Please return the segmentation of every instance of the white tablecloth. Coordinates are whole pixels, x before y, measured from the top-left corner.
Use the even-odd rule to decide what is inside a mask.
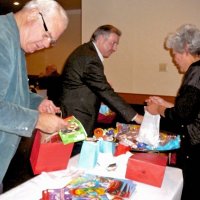
[[[49,189],[60,188],[66,185],[66,184],[72,177],[77,175],[81,170],[77,168],[77,164],[79,156],[78,155],[70,159],[68,166],[66,170],[57,171],[48,173],[43,172],[43,173],[14,188],[0,195],[0,200],[39,200],[42,196],[42,190]],[[161,188],[137,182],[136,190],[133,194],[131,199],[138,200],[180,200],[182,191],[183,183],[182,171],[180,169],[166,166],[166,168],[162,186]],[[113,177],[120,178],[124,178],[126,167],[125,163],[121,162],[121,165],[114,171],[108,172],[104,167],[104,169],[96,167],[95,169],[88,171],[94,174]]]

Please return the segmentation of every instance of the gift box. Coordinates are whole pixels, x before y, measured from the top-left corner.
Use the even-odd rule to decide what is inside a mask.
[[[37,130],[32,148],[30,159],[31,164],[34,175],[39,174],[44,171],[46,172],[58,170],[66,169],[70,158],[74,143],[72,143],[65,145],[62,143],[61,139],[55,139],[55,135],[51,140],[46,143],[42,143],[41,140],[41,136],[42,138],[41,131]],[[58,134],[57,137],[59,137],[60,138]]]
[[[130,157],[127,164],[126,174],[125,177],[129,179],[144,183],[158,187],[161,187],[164,176],[165,171],[168,158],[166,155],[162,155],[155,153],[136,153]]]

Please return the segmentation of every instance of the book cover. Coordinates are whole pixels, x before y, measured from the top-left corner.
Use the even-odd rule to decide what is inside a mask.
[[[65,144],[72,143],[85,140],[87,138],[87,134],[83,126],[79,120],[73,116],[71,116],[64,119],[64,120],[68,122],[68,126],[66,128],[59,131],[59,134],[63,143]]]

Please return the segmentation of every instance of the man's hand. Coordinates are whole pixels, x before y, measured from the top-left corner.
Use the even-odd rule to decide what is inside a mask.
[[[36,126],[35,128],[39,129],[44,132],[46,133],[50,133],[51,134],[57,132],[62,129],[66,128],[68,124],[68,123],[61,118],[53,114],[47,113],[39,113],[38,122],[37,120]]]
[[[54,105],[54,104],[51,100],[45,99],[40,103],[40,105],[38,107],[38,111],[42,113],[51,113],[53,114],[58,113],[60,112],[60,108]]]
[[[143,120],[143,116],[138,114],[137,115],[134,120],[137,124],[141,124]]]

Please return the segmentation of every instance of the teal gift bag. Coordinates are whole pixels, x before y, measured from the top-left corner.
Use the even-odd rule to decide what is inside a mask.
[[[89,169],[91,169],[95,167],[97,163],[99,150],[99,144],[98,142],[88,141],[83,141],[83,143],[80,154],[78,165],[80,168]]]
[[[99,151],[102,153],[112,153],[114,156],[116,145],[114,142],[108,141],[100,140],[98,141],[99,145]]]

